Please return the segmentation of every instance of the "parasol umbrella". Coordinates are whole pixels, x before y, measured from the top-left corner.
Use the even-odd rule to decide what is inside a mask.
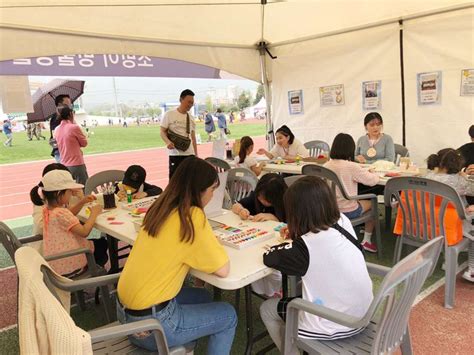
[[[55,79],[41,87],[34,93],[32,97],[34,112],[27,114],[28,123],[48,120],[47,119],[56,112],[55,99],[58,95],[69,95],[73,103],[74,101],[83,94],[85,81],[62,79]]]

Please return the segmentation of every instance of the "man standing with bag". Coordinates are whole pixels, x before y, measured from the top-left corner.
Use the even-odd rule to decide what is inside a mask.
[[[180,94],[180,106],[175,110],[168,111],[164,116],[161,123],[161,128],[160,135],[169,150],[169,177],[170,179],[181,162],[190,156],[197,155],[197,148],[195,130],[195,121],[193,116],[187,112],[194,106],[194,94],[191,90],[187,89]]]

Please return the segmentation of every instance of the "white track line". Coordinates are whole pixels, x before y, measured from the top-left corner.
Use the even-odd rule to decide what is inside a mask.
[[[13,325],[8,326],[4,328],[0,329],[0,333],[11,330],[12,329],[17,328],[17,324],[13,324]]]

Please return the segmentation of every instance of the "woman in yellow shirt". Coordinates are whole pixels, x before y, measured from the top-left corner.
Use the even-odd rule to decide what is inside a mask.
[[[127,323],[144,319],[157,318],[163,326],[169,347],[191,343],[204,336],[210,336],[207,353],[213,355],[229,354],[233,341],[237,319],[234,308],[228,303],[212,301],[211,295],[204,289],[182,287],[185,278],[191,268],[226,278],[230,269],[228,256],[214,235],[203,209],[212,198],[214,189],[219,185],[218,175],[213,167],[204,160],[193,157],[183,161],[176,171],[165,190],[149,209],[118,283],[118,318],[121,323]],[[131,342],[150,351],[158,351],[152,332],[143,332],[130,337]]]

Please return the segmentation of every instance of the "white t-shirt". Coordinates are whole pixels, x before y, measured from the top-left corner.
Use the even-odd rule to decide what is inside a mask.
[[[315,234],[310,232],[301,237],[306,245],[310,256],[310,262],[306,274],[302,277],[303,289],[303,299],[307,300],[355,317],[362,317],[366,312],[373,298],[372,285],[362,253],[341,234],[336,230],[332,228]],[[299,335],[305,338],[310,338],[321,334],[332,335],[351,331],[351,329],[328,320],[300,311],[299,320]],[[337,223],[347,230],[352,236],[356,235],[350,221],[344,214]]]
[[[274,158],[281,157],[283,158],[288,155],[293,156],[299,155],[301,158],[309,157],[309,153],[308,151],[300,141],[295,138],[293,142],[285,152],[285,150],[281,145],[275,144],[273,148],[270,151]]]
[[[192,132],[196,129],[194,117],[189,113],[190,125],[190,132],[189,136],[186,132],[186,125],[187,115],[180,113],[177,109],[166,112],[161,122],[161,127],[168,129],[178,134],[191,137]],[[175,149],[169,149],[169,155],[175,156],[178,155],[186,156],[195,154],[192,142],[189,147],[186,151],[182,151]]]
[[[250,169],[252,168],[250,167],[257,165],[258,163],[255,157],[249,156],[246,157],[243,163],[239,163],[240,159],[239,155],[238,157],[237,155],[234,160],[237,167],[244,167]]]

